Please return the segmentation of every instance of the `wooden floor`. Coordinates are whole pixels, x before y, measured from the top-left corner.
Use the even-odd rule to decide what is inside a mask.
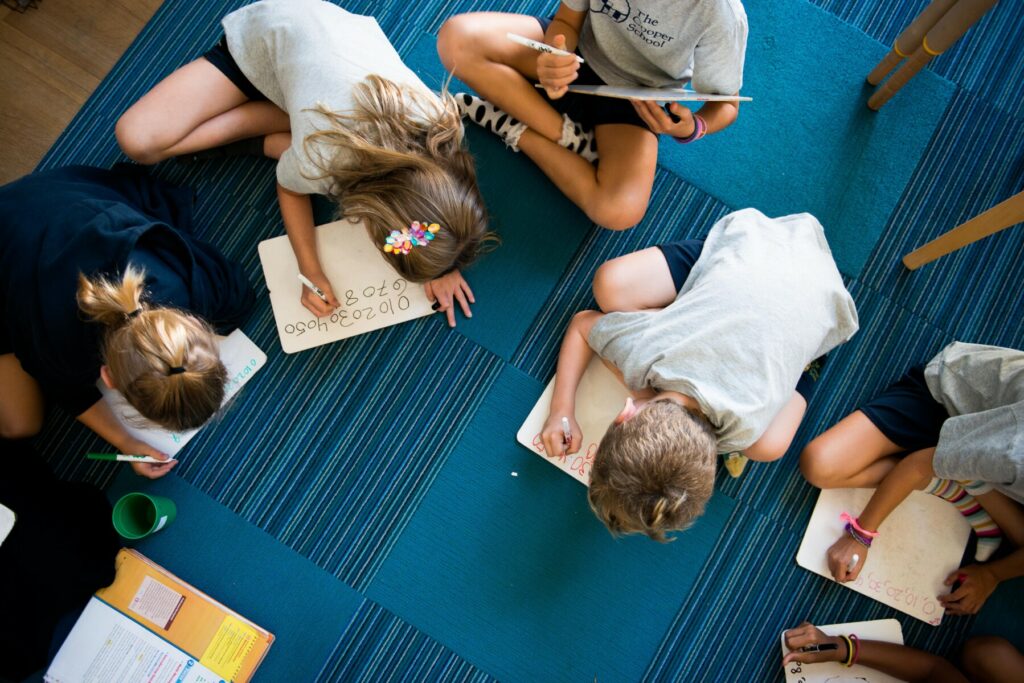
[[[3,104],[0,118],[0,185],[31,171],[159,6],[163,0],[39,0],[37,8],[20,13],[0,5],[0,99]]]

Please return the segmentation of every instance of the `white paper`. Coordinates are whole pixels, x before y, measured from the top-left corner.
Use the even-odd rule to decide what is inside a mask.
[[[386,260],[405,258],[383,252],[382,246],[372,242],[363,224],[344,220],[316,227],[316,239],[320,262],[342,307],[328,316],[319,319],[301,304],[302,285],[298,279],[298,264],[286,235],[261,242],[258,248],[283,351],[293,353],[429,315],[434,313],[423,286],[403,279]],[[415,249],[431,249],[428,245]]]
[[[109,388],[99,379],[96,384],[109,404],[114,414],[132,436],[173,457],[190,441],[201,428],[180,432],[173,432],[162,428],[142,417],[124,398],[120,392]],[[221,359],[227,370],[228,380],[226,385],[224,402],[227,403],[252,376],[266,364],[267,356],[240,330],[235,330],[230,335],[219,339],[220,353]]]
[[[1,504],[0,505],[0,546],[11,532],[15,523],[16,517],[15,513],[9,508]]]
[[[554,388],[553,378],[517,433],[517,441],[524,446],[547,460],[585,485],[589,484],[590,472],[598,444],[615,418],[622,409],[626,398],[630,395],[629,391],[595,354],[591,360],[580,382],[576,396],[576,419],[583,433],[583,445],[579,452],[568,456],[561,454],[550,458],[546,456],[540,434],[548,416]]]
[[[849,668],[839,662],[827,662],[808,664],[793,662],[785,667],[786,683],[901,683],[901,680],[867,667],[857,664]],[[899,644],[904,643],[901,625],[896,619],[881,620],[818,626],[826,635],[833,636],[855,634],[860,640],[871,640]],[[785,644],[785,631],[780,635],[784,657],[790,651]]]
[[[222,683],[222,678],[201,664],[197,660],[97,598],[92,597],[57,654],[44,677],[45,683],[104,683],[144,681],[148,683]]]
[[[693,90],[652,88],[625,86],[595,85],[568,85],[568,91],[576,93],[623,99],[630,99],[656,101],[690,101],[697,102],[720,101],[752,101],[752,97],[700,93]]]
[[[943,580],[959,567],[970,532],[969,524],[952,503],[920,491],[914,491],[882,524],[857,579],[842,585],[932,625],[941,624],[943,609],[936,596],[950,592]],[[845,511],[856,517],[864,509],[874,489],[829,489],[821,492],[796,558],[799,565],[826,578],[833,579],[827,567],[826,552],[844,533],[845,524],[839,517]]]

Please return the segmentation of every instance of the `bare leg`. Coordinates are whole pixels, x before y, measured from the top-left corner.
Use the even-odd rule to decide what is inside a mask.
[[[810,442],[801,454],[800,468],[808,482],[820,488],[857,488],[876,487],[899,460],[894,456],[906,450],[888,439],[863,412],[858,410],[847,416],[837,424]]]
[[[271,102],[251,102],[223,73],[203,57],[178,69],[158,84],[125,112],[118,122],[115,131],[122,150],[130,157],[142,163],[154,163],[173,156],[209,148],[246,138],[289,130],[288,116]]]
[[[1005,639],[993,636],[979,636],[971,639],[966,643],[962,655],[962,664],[971,681],[978,683],[1010,683],[1020,680],[1020,675],[1024,668],[1024,655]]]
[[[266,157],[274,159],[280,159],[280,156],[287,150],[291,143],[291,136],[290,132],[278,132],[266,135],[264,139],[263,152]]]
[[[13,353],[0,354],[0,384],[4,389],[0,394],[0,437],[11,439],[27,438],[38,433],[42,426],[44,411],[44,400],[38,383],[25,371]]]
[[[479,93],[482,97],[525,124],[537,134],[551,141],[559,141],[562,129],[562,115],[553,109],[533,85],[537,81],[536,66],[538,52],[507,40],[506,33],[511,32],[542,42],[544,38],[540,25],[535,18],[524,15],[487,12],[460,14],[449,19],[442,25],[438,39],[438,51],[444,66]]]
[[[603,312],[660,309],[674,302],[677,292],[664,253],[658,247],[652,247],[607,261],[598,268],[593,281],[593,290],[596,301]]]
[[[525,131],[519,141],[519,146],[569,199],[583,210],[592,221],[606,228],[616,230],[628,229],[640,221],[645,213],[653,184],[658,152],[657,137],[647,129],[627,124],[599,125],[595,130],[597,145],[601,158],[596,167],[576,154],[537,134],[532,130]]]

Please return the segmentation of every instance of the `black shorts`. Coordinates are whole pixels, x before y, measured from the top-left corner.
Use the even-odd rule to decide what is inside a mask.
[[[932,397],[924,378],[924,366],[914,366],[899,380],[885,389],[882,393],[859,408],[888,439],[907,451],[914,451],[937,445],[942,425],[949,415],[945,408]]]
[[[543,89],[539,89],[540,93],[556,111],[568,115],[574,122],[591,129],[596,126],[606,124],[624,124],[637,126],[646,130],[650,129],[628,100],[567,92],[561,98],[554,100],[548,99]],[[593,70],[587,62],[580,65],[577,78],[573,83],[579,85],[607,85]],[[546,32],[552,18],[535,17],[540,24],[542,31]]]
[[[229,51],[227,43],[226,36],[222,36],[219,42],[202,56],[219,70],[252,101],[265,101],[269,99],[251,83],[241,70]]]
[[[667,262],[677,294],[681,290],[692,268],[699,258],[704,245],[704,240],[683,240],[656,246],[662,251]]]

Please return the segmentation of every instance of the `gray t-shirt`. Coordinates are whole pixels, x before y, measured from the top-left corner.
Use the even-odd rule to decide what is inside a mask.
[[[925,378],[932,396],[945,407],[951,417],[943,423],[933,461],[934,472],[940,477],[958,480],[976,480],[989,483],[1010,497],[1024,504],[1024,352],[1001,347],[953,342],[926,365]]]
[[[740,91],[748,30],[746,15],[740,0],[563,0],[563,4],[576,11],[588,11],[580,36],[578,49],[596,73],[609,85],[640,85],[652,87],[682,87],[688,80],[694,90],[705,93],[732,94]]]
[[[805,365],[851,337],[859,329],[855,304],[843,284],[818,220],[806,213],[772,219],[752,208],[725,216],[711,230],[699,258],[673,303],[662,310],[606,314],[595,324],[589,336],[590,347],[621,370],[628,388],[678,391],[695,399],[715,429],[720,453],[743,450],[755,442],[790,399]]]
[[[292,138],[291,145],[282,155],[277,166],[278,183],[291,191],[307,194],[328,194],[330,180],[318,178],[323,173],[303,149],[306,137],[325,125],[324,117],[307,110],[321,103],[336,112],[353,110],[352,88],[368,75],[375,74],[395,82],[417,88],[433,102],[438,99],[402,61],[373,17],[352,14],[333,4],[319,0],[263,0],[228,14],[222,21],[230,52],[244,74],[269,100],[289,114]],[[331,155],[344,154],[344,150],[331,149]]]

